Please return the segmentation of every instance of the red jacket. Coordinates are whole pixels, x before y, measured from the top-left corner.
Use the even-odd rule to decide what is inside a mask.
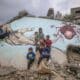
[[[50,40],[45,40],[46,45],[47,47],[51,47],[52,43],[52,41]]]

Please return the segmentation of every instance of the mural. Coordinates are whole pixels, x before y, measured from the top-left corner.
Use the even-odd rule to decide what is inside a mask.
[[[43,31],[43,33],[46,35],[44,36],[49,35],[50,35],[50,37],[53,41],[53,47],[55,47],[61,49],[63,52],[64,50],[64,46],[66,51],[66,49],[67,45],[71,44],[75,44],[77,45],[80,40],[80,29],[78,25],[73,24],[69,23],[65,23],[65,24],[61,21],[55,20],[43,19],[35,18],[35,19],[30,17],[30,18],[25,17],[23,18],[22,18],[18,20],[12,22],[12,23],[4,25],[3,29],[5,30],[9,30],[7,31],[11,33],[10,34],[8,38],[5,38],[5,41],[10,45],[33,45],[34,43],[34,34],[37,30],[38,32],[39,27],[42,27]],[[63,45],[64,43],[65,41],[65,45]],[[58,42],[61,41],[61,43]],[[60,46],[60,47],[58,46],[59,44]]]
[[[61,27],[56,27],[56,29],[58,29],[58,32],[56,34],[53,35],[59,36],[60,38],[63,38],[63,36],[67,39],[70,40],[70,39],[73,39],[73,37],[75,37],[76,36],[78,39],[80,38],[80,28],[79,27],[76,27],[76,25],[73,25],[73,24],[65,24],[62,26]],[[62,35],[64,35],[62,36]]]
[[[26,59],[26,55],[28,51],[29,46],[30,47],[33,47],[34,52],[35,51],[34,38],[34,33],[41,27],[43,30],[44,35],[47,36],[45,35],[50,35],[50,37],[53,43],[52,44],[52,48],[51,55],[52,59],[58,60],[55,56],[57,55],[57,57],[62,59],[61,61],[62,63],[67,59],[63,58],[63,60],[61,56],[63,55],[64,58],[64,55],[68,45],[70,44],[79,45],[80,43],[80,38],[79,33],[80,35],[80,29],[78,25],[73,26],[73,25],[62,26],[64,25],[62,21],[54,20],[47,19],[37,18],[28,17],[24,17],[22,18],[12,22],[9,24],[3,25],[4,30],[10,31],[9,32],[9,36],[5,37],[7,38],[0,39],[0,64],[3,65],[13,66],[19,69],[25,69],[27,64]],[[53,54],[54,51],[56,54]]]
[[[26,28],[22,28],[15,31],[12,30],[10,25],[8,24],[4,25],[3,24],[3,28],[5,27],[5,29],[4,29],[0,29],[0,39],[3,39],[1,40],[5,39],[8,44],[13,45],[11,44],[16,45],[29,44],[33,44],[33,41],[32,41],[24,36],[25,31],[26,32],[30,32],[34,30],[32,29]]]

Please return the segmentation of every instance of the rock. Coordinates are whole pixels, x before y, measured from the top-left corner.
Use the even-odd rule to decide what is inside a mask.
[[[73,63],[74,64],[78,64],[79,66],[80,62],[80,46],[70,45],[69,45],[67,49],[67,55],[68,61],[71,65]]]
[[[18,71],[17,70],[16,75],[21,75],[22,76],[26,73],[23,71]]]
[[[23,71],[19,70],[16,70],[15,74],[10,73],[4,76],[0,76],[0,80],[77,80],[79,79],[75,79],[74,76],[70,76],[70,74],[66,76],[68,77],[66,78],[65,78],[59,75],[54,75],[46,74],[42,75],[44,74],[37,74],[35,71],[34,74],[32,70],[28,71],[24,70]],[[60,72],[60,74],[61,74],[61,73]]]
[[[55,65],[57,65],[63,67],[67,64],[67,58],[66,54],[62,51],[56,48],[52,48],[51,55],[51,57],[53,64],[56,63]]]
[[[10,78],[10,80],[15,80],[15,78]]]
[[[80,74],[80,46],[70,45],[69,45],[67,49],[67,53],[68,63],[68,68],[70,69],[70,73],[71,72],[78,78],[80,78],[79,76],[80,76],[79,72]]]
[[[6,67],[8,68],[4,67],[6,68],[1,67],[0,70],[0,76],[3,76],[17,72],[16,71],[16,69],[11,67]]]
[[[30,77],[30,80],[34,80],[34,77]]]
[[[59,76],[58,75],[55,79],[54,77],[54,80],[63,80],[65,79]]]
[[[80,71],[77,75],[77,78],[80,79]]]

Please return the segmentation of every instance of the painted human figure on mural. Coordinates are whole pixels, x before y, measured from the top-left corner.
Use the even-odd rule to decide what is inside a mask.
[[[58,28],[58,31],[55,35],[60,38],[63,38],[63,35],[66,39],[70,40],[74,38],[76,35],[78,39],[79,38],[80,30],[80,29],[77,29],[76,26],[69,24],[65,24],[65,25],[60,27],[56,27],[57,30]]]

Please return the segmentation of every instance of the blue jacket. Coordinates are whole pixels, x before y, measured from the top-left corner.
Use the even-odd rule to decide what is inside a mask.
[[[42,52],[41,57],[44,58],[50,56],[49,48],[44,48]]]
[[[29,52],[27,55],[27,59],[30,60],[34,60],[35,58],[35,53],[33,52]]]

